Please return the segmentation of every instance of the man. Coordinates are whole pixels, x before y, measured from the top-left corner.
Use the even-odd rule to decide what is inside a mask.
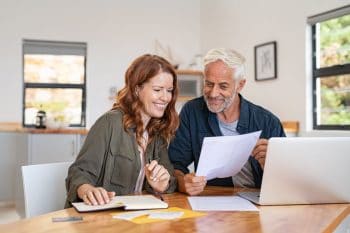
[[[261,184],[268,142],[269,137],[284,137],[285,135],[280,120],[269,111],[246,100],[240,94],[246,83],[244,62],[245,58],[234,50],[224,49],[211,49],[204,58],[204,79],[203,96],[187,102],[182,109],[180,115],[180,125],[172,142],[169,147],[169,157],[175,168],[175,175],[178,180],[178,185],[179,191],[192,195],[196,195],[202,192],[207,183],[211,185],[249,187],[254,187],[259,188]],[[221,178],[206,181],[205,177],[196,176],[192,173],[190,174],[187,167],[193,162],[196,170],[198,163],[201,149],[204,137],[228,135],[236,135],[250,133],[258,130],[262,130],[261,137],[258,141],[249,159],[240,172],[233,177]]]

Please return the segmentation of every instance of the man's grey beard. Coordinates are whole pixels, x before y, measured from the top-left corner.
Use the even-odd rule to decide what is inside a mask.
[[[231,96],[232,97],[224,98],[224,103],[223,103],[221,108],[217,109],[213,109],[209,104],[208,98],[205,94],[204,97],[205,101],[209,110],[214,113],[219,113],[224,112],[227,108],[231,106],[235,99],[236,90],[234,90]]]

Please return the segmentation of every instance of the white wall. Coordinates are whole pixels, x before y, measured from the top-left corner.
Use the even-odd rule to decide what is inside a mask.
[[[311,103],[310,78],[307,69],[309,69],[308,44],[308,27],[306,23],[307,17],[349,4],[350,0],[298,0],[290,1],[268,0],[219,0],[215,1],[209,0],[201,0],[201,48],[203,55],[209,49],[215,47],[227,47],[236,49],[247,58],[247,83],[243,95],[255,103],[263,106],[275,113],[282,120],[298,120],[301,124],[301,134],[318,135],[314,132],[306,132],[308,116],[311,111],[308,107]],[[268,80],[261,82],[254,81],[254,46],[271,41],[277,41],[278,73],[278,78],[274,80]],[[322,132],[322,135],[350,135],[350,131],[346,132],[329,132]]]
[[[52,0],[48,1],[44,0],[1,0],[0,5],[0,94],[0,122],[10,121],[15,122],[22,122],[22,39],[33,39],[67,41],[87,42],[88,46],[87,65],[87,125],[91,126],[98,116],[109,109],[112,103],[109,99],[109,88],[113,86],[122,87],[124,82],[124,73],[127,67],[134,58],[147,52],[153,53],[155,38],[165,46],[169,45],[175,58],[185,65],[200,51],[200,11],[199,0],[149,0],[145,1],[130,0],[126,1],[118,0]]]
[[[42,0],[1,0],[0,5],[0,110],[0,122],[9,121],[22,122],[22,39],[35,39],[88,42],[87,73],[87,123],[89,127],[98,116],[110,108],[112,103],[108,98],[110,86],[117,86],[118,90],[124,83],[124,73],[127,67],[135,57],[147,52],[154,52],[154,40],[158,39],[163,45],[169,45],[176,58],[183,64],[188,64],[195,54],[202,53],[213,47],[230,47],[236,49],[247,57],[247,84],[243,93],[248,99],[271,110],[283,120],[297,120],[301,122],[302,135],[306,131],[307,113],[311,112],[307,108],[310,103],[310,77],[307,73],[308,66],[307,47],[307,31],[306,17],[349,4],[350,0],[301,0],[289,1],[267,0],[179,0],[175,1],[167,0],[131,0],[127,1],[117,0],[59,0],[46,1]],[[278,79],[261,82],[254,82],[254,46],[272,40],[277,40],[278,72]]]

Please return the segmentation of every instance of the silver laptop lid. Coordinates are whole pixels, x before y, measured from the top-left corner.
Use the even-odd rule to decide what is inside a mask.
[[[328,203],[350,203],[350,137],[294,137],[292,138],[271,138],[269,141],[260,196],[260,205],[266,205],[305,204]]]

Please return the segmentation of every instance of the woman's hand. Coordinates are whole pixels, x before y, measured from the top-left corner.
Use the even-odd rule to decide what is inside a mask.
[[[78,187],[77,191],[78,197],[84,201],[87,205],[101,205],[109,203],[111,199],[115,196],[115,192],[109,192],[104,189],[105,188],[99,187],[94,187],[93,185],[87,184],[83,184]]]
[[[165,168],[161,165],[155,160],[154,160],[147,164],[146,163],[145,170],[145,174],[148,182],[153,189],[157,192],[163,192],[167,189],[169,185],[170,175],[166,168]]]

